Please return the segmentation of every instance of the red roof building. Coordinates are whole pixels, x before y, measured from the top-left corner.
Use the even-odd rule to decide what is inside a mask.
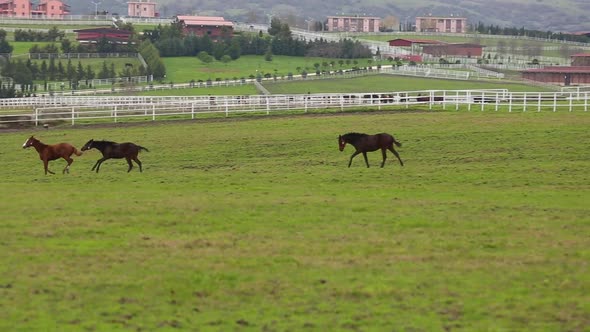
[[[96,43],[103,38],[106,38],[109,42],[119,44],[129,44],[132,33],[128,31],[111,28],[92,28],[90,29],[86,29],[74,30],[77,34],[76,40],[81,43]]]
[[[438,44],[445,44],[445,43],[438,41],[434,40],[418,39],[392,39],[394,40],[389,40],[388,42],[390,46],[405,47],[411,47],[414,45]]]
[[[428,45],[424,45],[422,48],[423,53],[428,54],[439,57],[442,56],[472,57],[481,57],[483,53],[483,46],[478,44],[461,43],[463,44],[446,44]]]
[[[529,69],[522,72],[523,78],[526,79],[546,83],[560,84],[568,86],[574,84],[590,84],[590,66],[571,66],[569,67],[547,67],[540,69]]]
[[[572,66],[590,66],[590,53],[579,53],[571,56],[572,60]]]
[[[181,24],[183,31],[183,33],[188,34],[192,33],[199,36],[209,35],[213,40],[226,34],[231,36],[233,32],[233,24],[231,21],[227,21],[222,17],[196,16],[185,16],[181,15],[176,18],[177,22]]]

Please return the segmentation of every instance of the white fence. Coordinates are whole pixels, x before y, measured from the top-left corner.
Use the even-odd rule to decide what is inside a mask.
[[[588,111],[590,92],[561,92],[557,93],[537,92],[510,92],[504,89],[496,90],[431,90],[378,93],[321,94],[232,96],[140,97],[63,97],[49,98],[46,105],[25,110],[0,110],[0,126],[6,126],[10,124],[40,125],[45,123],[66,122],[72,125],[97,122],[116,122],[134,119],[142,121],[171,119],[192,119],[202,117],[219,115],[224,116],[244,114],[250,112],[266,114],[288,111],[292,112],[299,111],[304,112],[329,109],[340,111],[351,108],[364,109],[408,109],[417,107],[430,109],[455,110],[462,109],[484,111],[553,111]]]

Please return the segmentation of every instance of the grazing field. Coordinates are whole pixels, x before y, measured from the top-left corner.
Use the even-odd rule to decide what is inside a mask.
[[[272,61],[266,61],[263,56],[246,55],[228,63],[224,63],[220,61],[214,61],[210,63],[204,63],[196,57],[168,57],[162,58],[167,70],[167,76],[166,80],[178,83],[201,80],[205,81],[209,79],[213,80],[219,79],[248,78],[252,74],[254,78],[259,73],[262,75],[267,74],[281,76],[286,76],[290,73],[297,76],[299,73],[297,69],[304,70],[308,72],[315,72],[314,64],[335,61],[335,69],[350,69],[354,64],[340,66],[337,59],[333,59],[310,57],[297,57],[273,55]],[[367,66],[367,59],[356,59],[358,66]]]
[[[39,331],[185,330],[322,331],[331,330],[394,331],[586,331],[590,325],[590,265],[590,178],[589,113],[426,112],[333,114],[171,122],[119,127],[103,126],[26,131],[0,132],[3,176],[0,182],[0,330]],[[100,156],[94,149],[75,159],[69,175],[44,176],[36,151],[20,148],[31,133],[45,143],[69,142],[80,148],[89,138],[136,142],[151,151],[140,155],[145,171],[127,173],[125,161],[107,160],[97,175],[89,170]],[[398,150],[406,165],[402,168],[391,155],[383,169],[378,168],[380,153],[369,153],[372,168],[366,169],[360,155],[346,168],[352,147],[337,151],[337,135],[351,131],[392,133],[404,146]],[[65,162],[53,161],[50,168],[59,172]]]
[[[264,85],[272,94],[317,93],[363,92],[381,92],[422,90],[439,89],[437,90],[456,89],[507,89],[511,91],[532,91],[536,92],[549,91],[548,89],[541,87],[515,83],[480,81],[449,80],[390,75],[373,75],[361,77],[325,80],[316,80],[298,81],[275,83],[265,83]]]

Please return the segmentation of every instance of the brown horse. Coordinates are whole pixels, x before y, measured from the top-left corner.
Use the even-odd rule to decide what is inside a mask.
[[[348,143],[354,146],[356,150],[352,155],[349,162],[348,167],[351,167],[352,160],[355,156],[361,153],[363,154],[365,162],[368,169],[369,165],[366,153],[381,149],[383,158],[381,165],[383,169],[386,159],[386,150],[390,150],[398,159],[402,167],[403,166],[403,162],[393,146],[394,144],[400,148],[402,144],[395,140],[392,135],[384,133],[374,135],[370,135],[359,133],[348,133],[339,136],[338,140],[339,144],[339,150],[343,151],[347,143]]]
[[[96,162],[92,169],[98,173],[101,165],[105,160],[113,158],[118,159],[125,158],[129,166],[128,171],[129,173],[133,167],[132,160],[137,163],[141,173],[142,171],[142,164],[138,157],[140,150],[150,151],[146,148],[130,142],[124,143],[117,143],[110,141],[96,141],[91,138],[82,148],[82,152],[94,148],[102,152],[103,157]]]
[[[32,136],[23,144],[23,148],[28,148],[32,146],[36,149],[39,154],[40,159],[44,162],[45,176],[47,173],[56,174],[48,169],[48,162],[54,160],[61,158],[65,159],[67,161],[67,165],[64,169],[62,173],[69,173],[69,168],[73,161],[70,155],[74,154],[80,156],[82,153],[78,151],[75,147],[67,143],[61,143],[53,145],[47,145],[41,142]]]

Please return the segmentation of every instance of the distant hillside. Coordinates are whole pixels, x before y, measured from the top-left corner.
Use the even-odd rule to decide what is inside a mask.
[[[227,0],[223,1],[203,0],[154,0],[159,4],[158,9],[163,17],[168,17],[178,14],[220,15],[232,20],[266,22],[269,15],[277,15],[301,22],[311,19],[324,20],[327,15],[350,14],[369,15],[383,17],[391,15],[397,17],[401,22],[412,21],[415,17],[429,14],[436,15],[447,15],[451,14],[465,16],[472,23],[483,22],[487,24],[522,27],[529,29],[571,32],[585,30],[590,31],[590,0],[465,0],[399,0],[394,2],[390,0],[326,0],[322,1],[312,0]],[[126,0],[103,0],[99,6],[99,10],[107,10],[121,14],[127,14]],[[73,13],[78,14],[93,12],[95,8],[94,4],[69,0]]]

